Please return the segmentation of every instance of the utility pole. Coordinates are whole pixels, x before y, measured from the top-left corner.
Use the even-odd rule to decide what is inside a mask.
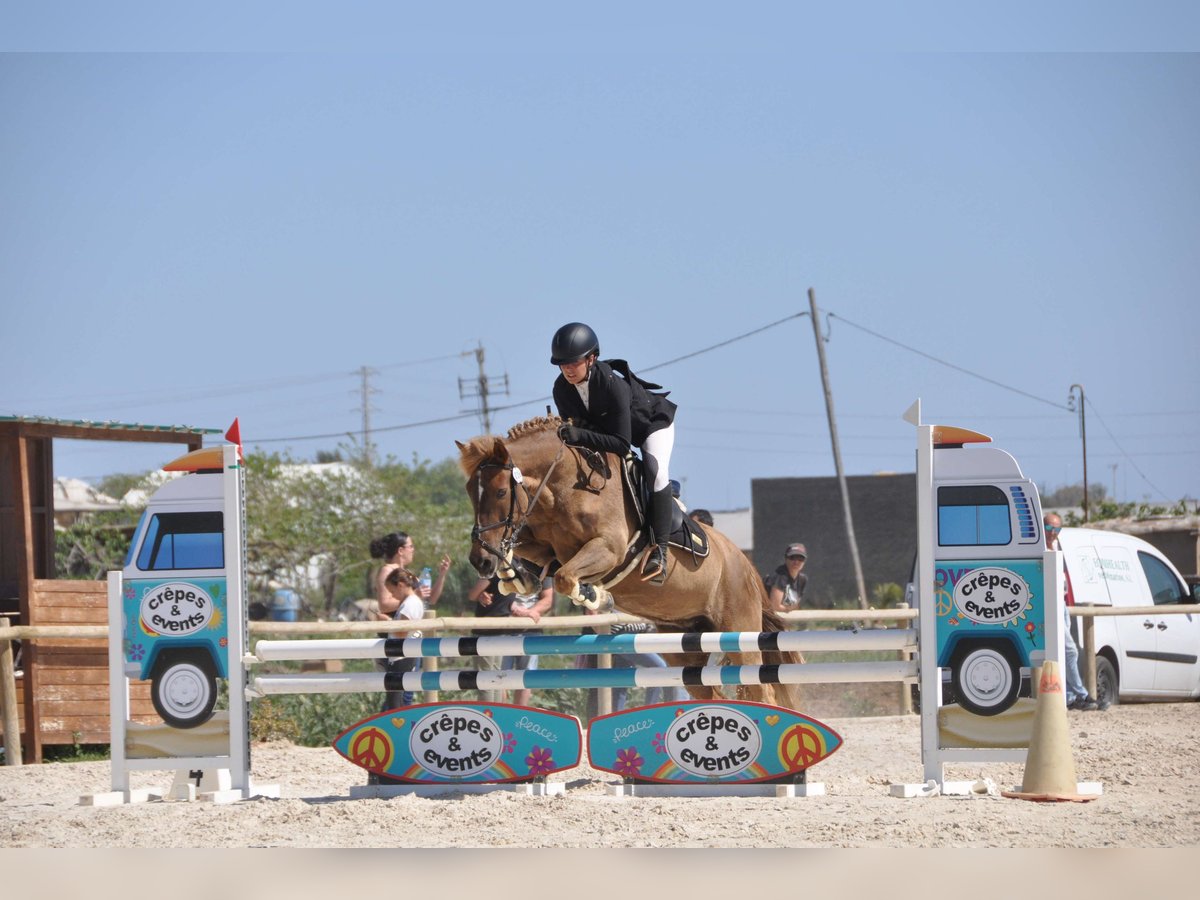
[[[361,428],[361,442],[363,450],[363,456],[367,467],[373,466],[373,446],[371,440],[370,414],[371,408],[369,398],[371,394],[378,393],[378,390],[370,387],[370,377],[378,372],[374,369],[363,365],[359,371],[361,382],[360,390],[362,423]]]
[[[1118,467],[1118,463],[1111,463],[1110,467],[1112,471],[1112,501],[1115,505],[1117,502],[1117,491],[1116,484],[1117,486],[1116,472]]]
[[[491,383],[485,371],[485,351],[481,341],[474,352],[478,367],[478,375],[473,384],[459,377],[460,400],[469,397],[479,397],[479,407],[478,411],[484,434],[491,434],[491,428],[489,397],[493,394]],[[502,379],[497,381],[498,389],[508,396],[509,390],[507,372]]]
[[[848,489],[843,469],[832,395],[824,349],[824,340],[820,332],[820,324],[814,289],[809,288],[808,295],[827,412],[832,449],[840,488],[847,534],[856,579],[860,607],[865,610],[868,606],[865,584],[858,547],[853,525]]]
[[[1074,393],[1077,388],[1079,394],[1078,409],[1082,443],[1083,465],[1083,499],[1082,503],[1084,524],[1089,522],[1089,506],[1087,466],[1085,404],[1084,387],[1080,384],[1073,384],[1069,390],[1068,407],[1071,411],[1075,411]]]

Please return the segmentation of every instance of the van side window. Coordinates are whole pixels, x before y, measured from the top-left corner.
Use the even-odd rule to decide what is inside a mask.
[[[1178,603],[1188,598],[1179,581],[1166,565],[1160,560],[1150,554],[1139,550],[1138,557],[1147,579],[1152,597],[1155,605]]]
[[[145,535],[137,561],[138,568],[144,571],[195,569],[218,569],[224,567],[223,544],[223,516],[221,512],[203,512],[161,513],[153,515],[145,530]]]
[[[942,486],[938,488],[938,541],[940,546],[996,546],[1009,544],[1012,539],[1010,508],[1007,496],[1000,488],[992,485],[971,486]]]

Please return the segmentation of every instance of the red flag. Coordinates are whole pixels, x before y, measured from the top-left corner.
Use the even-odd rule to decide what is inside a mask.
[[[238,418],[235,417],[234,421],[228,430],[225,435],[225,439],[237,445],[239,462],[244,462],[242,450],[242,443],[240,435],[240,427]]]

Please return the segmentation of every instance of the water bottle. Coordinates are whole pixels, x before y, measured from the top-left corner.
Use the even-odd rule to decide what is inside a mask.
[[[431,588],[432,580],[431,568],[427,566],[421,570],[418,581],[418,584],[420,588],[427,590]],[[421,594],[425,594],[423,590]]]

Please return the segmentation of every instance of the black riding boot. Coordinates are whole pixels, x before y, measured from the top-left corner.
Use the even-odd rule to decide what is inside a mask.
[[[647,520],[656,546],[652,546],[642,570],[642,580],[661,585],[666,577],[668,554],[668,544],[672,515],[671,505],[674,501],[670,486],[651,494]]]

